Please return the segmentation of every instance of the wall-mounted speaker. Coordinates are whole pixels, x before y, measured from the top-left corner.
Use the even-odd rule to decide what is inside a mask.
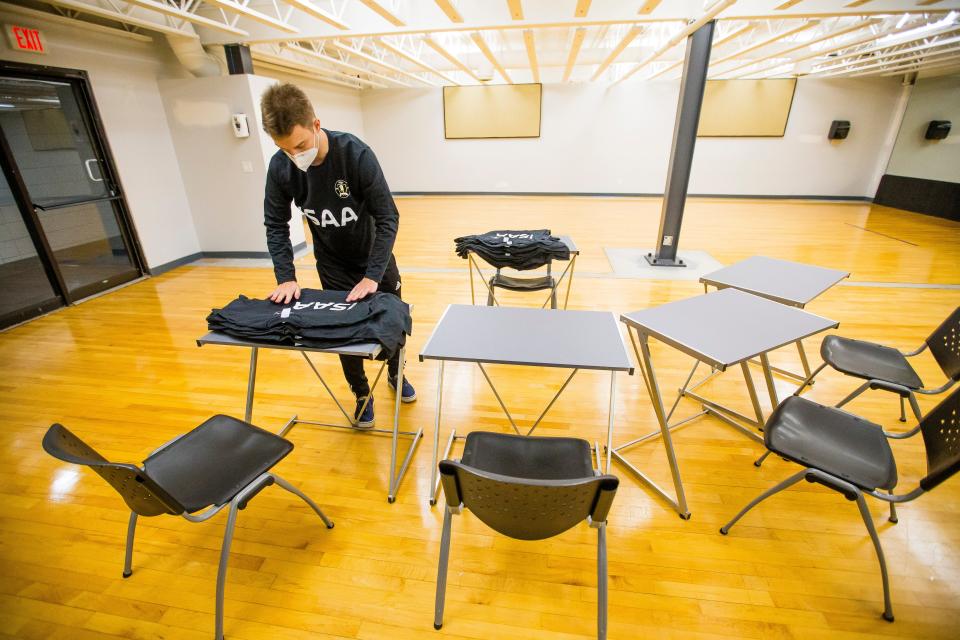
[[[851,125],[850,121],[840,120],[834,120],[831,124],[828,133],[828,139],[833,140],[840,140],[845,139],[848,137]]]
[[[233,75],[238,74],[253,74],[254,72],[251,54],[248,45],[238,44],[226,44],[224,50],[229,74]]]
[[[951,129],[951,121],[932,120],[929,124],[925,134],[925,139],[930,140],[941,140],[947,137]]]

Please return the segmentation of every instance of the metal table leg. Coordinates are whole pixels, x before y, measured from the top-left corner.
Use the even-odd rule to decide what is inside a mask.
[[[798,348],[798,352],[805,375],[805,378],[809,378],[811,374],[811,371],[808,359],[804,347],[802,340],[797,340],[796,343]]]
[[[742,361],[741,366],[745,381],[757,421],[757,427],[762,426],[765,420],[762,411],[754,382],[748,364]]]
[[[616,371],[611,371],[609,406],[608,427],[606,445],[606,457],[605,474],[610,472],[611,461],[613,448],[612,443],[612,439],[615,411]]]
[[[475,306],[474,274],[473,276],[472,259],[473,261],[472,254],[468,254],[468,275],[470,284],[471,298],[471,304]]]
[[[258,347],[252,347],[251,352],[248,376],[247,394],[245,407],[244,420],[249,423],[251,422],[255,387],[258,356]]]
[[[437,374],[437,389],[433,446],[430,487],[431,491],[429,501],[431,506],[436,504],[436,498],[439,486],[438,462],[441,415],[443,391],[443,379],[445,362],[440,360]],[[451,432],[451,440],[447,445],[447,452],[452,445],[452,440],[455,435],[455,428]]]
[[[563,308],[565,310],[567,309],[570,293],[572,286],[573,274],[574,276],[575,263],[577,258],[577,254],[575,254],[571,257],[571,261],[569,267],[570,271],[567,282],[567,288],[566,290]]]
[[[751,419],[744,415],[718,403],[705,402],[705,409],[710,415],[720,420],[726,424],[736,429],[751,439],[762,444],[764,439],[753,431],[731,418],[732,415],[747,423],[761,429],[764,423],[764,419],[757,393],[748,364],[745,360],[741,364],[741,368],[750,399],[757,420]]]
[[[433,444],[433,456],[430,485],[432,489],[430,500],[431,505],[435,505],[440,485],[440,480],[437,466],[440,460],[448,457],[456,440],[464,437],[457,435],[455,427],[451,432],[441,457],[439,449],[439,441],[443,383],[444,361],[440,361],[437,383],[437,405]],[[514,431],[518,435],[530,436],[541,422],[580,369],[573,369],[536,419],[525,433],[520,430],[482,363],[476,362],[479,368]],[[615,390],[615,372],[612,372],[610,406],[610,415],[608,423],[608,445],[607,468],[609,471],[611,442],[613,425]]]
[[[676,500],[649,477],[628,461],[615,449],[608,449],[608,455],[615,458],[676,510],[682,519],[690,519],[690,512],[687,505],[679,468],[674,449],[669,426],[666,421],[666,415],[661,394],[654,369],[646,335],[638,334],[642,357],[640,357],[643,376],[657,417],[666,452],[675,490]]]
[[[362,430],[363,434],[379,434],[391,436],[391,455],[388,479],[388,492],[387,499],[389,503],[395,502],[399,487],[423,435],[422,427],[416,431],[400,431],[399,408],[401,402],[403,373],[405,365],[405,347],[399,351],[398,382],[396,394],[392,429],[373,428]],[[302,420],[295,416],[288,421],[279,435],[284,436],[299,424],[357,431],[357,419],[345,409],[306,352],[302,350],[300,353],[347,421],[347,425],[310,420]],[[388,364],[385,360],[381,365],[359,412],[360,414],[371,399]],[[396,463],[400,435],[413,437],[398,471]]]
[[[771,402],[771,410],[775,409],[779,405],[779,401],[767,354],[763,352],[760,356],[765,380],[768,390],[769,397]]]
[[[396,469],[396,463],[399,432],[399,414],[401,402],[403,380],[405,364],[405,347],[401,347],[399,354],[399,359],[395,397],[394,418],[392,436],[388,499],[388,503],[394,503],[400,485],[415,451],[423,435],[422,428],[418,429],[410,445],[399,470]]]

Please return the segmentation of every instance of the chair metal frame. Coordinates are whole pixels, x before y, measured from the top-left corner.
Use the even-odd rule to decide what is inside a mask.
[[[895,621],[890,597],[889,580],[885,558],[878,534],[865,500],[864,496],[869,495],[889,503],[891,511],[890,522],[897,523],[895,504],[914,500],[925,492],[920,486],[908,493],[899,495],[884,493],[874,490],[866,491],[838,477],[815,468],[805,468],[791,476],[757,496],[720,529],[720,534],[727,535],[731,527],[756,505],[775,494],[787,489],[801,480],[821,484],[840,493],[849,500],[856,501],[862,519],[873,543],[880,567],[884,598],[884,609],[883,618],[890,622]]]
[[[198,523],[209,520],[225,508],[229,508],[218,568],[216,591],[215,640],[223,640],[224,599],[226,576],[231,548],[238,511],[246,508],[248,502],[258,493],[268,486],[275,484],[302,499],[321,519],[329,530],[335,525],[311,498],[296,487],[274,473],[265,472],[241,490],[230,502],[220,505],[213,505],[196,516],[185,512],[178,515],[190,522]],[[123,574],[123,579],[132,576],[132,560],[135,529],[139,515],[131,510],[128,526]]]
[[[577,253],[571,253],[568,263],[557,279],[552,276],[552,259],[546,263],[547,272],[545,277],[551,280],[549,295],[539,307],[544,309],[549,303],[551,309],[558,309],[557,292],[563,280],[568,279],[564,298],[563,309],[567,309],[572,283]],[[488,295],[487,306],[501,306],[496,297],[494,289],[500,286],[497,281],[501,274],[501,268],[496,268],[496,273],[489,278],[485,275],[476,261],[472,252],[467,254],[468,262],[468,274],[471,290],[471,304],[476,304],[474,282],[474,269],[483,283]]]
[[[818,483],[843,495],[847,500],[856,501],[862,519],[873,543],[880,567],[884,597],[883,619],[892,622],[894,618],[890,595],[889,580],[884,553],[874,524],[865,499],[868,495],[889,504],[890,510],[888,520],[895,525],[898,521],[896,505],[914,500],[928,492],[956,472],[957,461],[955,456],[952,461],[953,467],[945,472],[941,469],[931,469],[930,444],[925,434],[925,448],[927,452],[928,474],[918,482],[917,487],[905,493],[895,495],[893,487],[887,493],[876,489],[864,489],[828,472],[812,467],[806,467],[762,493],[751,501],[720,529],[720,534],[727,535],[731,527],[760,502],[788,488],[801,480]],[[940,408],[953,406],[956,412],[956,403],[960,396],[960,389],[945,399],[913,428],[907,432],[900,434],[890,433],[880,428],[886,439],[905,439],[922,432],[926,421],[935,422]],[[932,431],[939,429],[942,434],[943,426],[927,427]]]
[[[190,522],[197,523],[204,522],[212,518],[225,508],[229,508],[218,567],[216,591],[215,624],[215,640],[223,640],[224,599],[226,578],[230,552],[238,511],[245,509],[250,500],[265,488],[274,484],[302,499],[321,519],[329,530],[334,528],[334,524],[313,500],[299,489],[268,469],[245,486],[228,502],[218,505],[212,505],[197,514],[187,513],[180,504],[170,496],[163,497],[153,496],[166,508],[169,515],[178,515]],[[127,528],[123,571],[122,576],[125,580],[132,575],[132,563],[135,532],[139,514],[135,511],[131,510]],[[115,464],[105,460],[89,459],[88,462],[73,460],[66,461],[92,467]],[[142,465],[123,465],[137,470],[137,476],[143,476],[145,481],[154,484]],[[187,434],[181,434],[152,451],[149,457],[169,446]]]
[[[597,530],[598,539],[597,559],[598,593],[597,634],[598,640],[605,640],[607,636],[608,610],[608,578],[606,532],[607,516],[617,489],[609,490],[598,487],[596,499],[587,520],[590,527]],[[435,604],[434,629],[438,630],[442,628],[445,602],[446,582],[452,535],[452,516],[461,514],[465,507],[454,475],[440,472],[440,478],[446,500],[439,558]],[[582,482],[584,478],[565,480],[543,480],[537,481],[526,478],[509,477],[471,467],[473,473],[495,482],[507,482],[511,480],[560,487]],[[602,477],[599,443],[595,443],[593,447],[597,466],[594,470],[594,477]]]
[[[871,379],[866,381],[842,400],[835,406],[840,408],[867,390],[880,389],[895,393],[900,396],[901,422],[906,422],[904,400],[908,398],[917,421],[922,419],[915,393],[926,395],[938,395],[950,389],[960,378],[960,373],[946,371],[946,365],[940,362],[939,356],[934,354],[941,369],[948,377],[947,381],[939,387],[933,389],[921,388],[914,390],[898,384],[878,379]],[[917,349],[909,352],[899,351],[906,358],[915,357],[929,348],[931,342],[944,337],[941,333],[948,331],[950,322],[955,319],[960,327],[960,307],[956,308],[924,341]],[[798,389],[797,393],[807,386],[813,383],[813,378],[829,363],[825,362],[805,379]],[[951,332],[956,333],[958,327],[952,327]],[[957,343],[954,339],[954,350]],[[956,362],[952,365],[956,369]]]
[[[958,379],[948,377],[945,383],[935,388],[927,388],[911,389],[905,386],[884,380],[876,379],[867,380],[835,405],[836,408],[841,408],[866,391],[878,389],[898,394],[900,402],[900,422],[906,422],[905,401],[909,401],[913,413],[918,421],[922,421],[922,414],[915,394],[930,395],[939,395],[951,389]],[[917,349],[909,352],[898,351],[906,358],[911,358],[919,355],[929,348],[930,341],[936,338],[938,333],[950,320],[952,316],[960,312],[959,308],[942,323],[928,337]],[[830,366],[828,362],[824,362],[807,377],[795,391],[792,395],[799,396],[806,387],[814,385],[814,378],[825,368]],[[910,437],[916,433],[916,429],[903,433],[884,432],[888,438],[901,439]],[[771,452],[766,450],[754,463],[755,467],[760,467]]]
[[[923,419],[915,394],[930,395],[938,395],[949,390],[957,381],[949,378],[944,384],[936,388],[927,388],[911,389],[902,385],[878,379],[871,379],[866,381],[834,406],[841,408],[866,391],[879,389],[898,394],[900,398],[900,422],[906,422],[905,400],[909,400],[913,413],[917,420]],[[830,364],[825,361],[801,383],[794,395],[798,395],[805,387],[813,384],[813,378]],[[929,347],[925,341],[920,347],[910,352],[899,351],[906,358],[914,357],[924,352]]]

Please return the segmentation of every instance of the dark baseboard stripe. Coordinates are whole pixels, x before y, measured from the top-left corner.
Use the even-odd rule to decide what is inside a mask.
[[[173,269],[195,261],[203,257],[202,252],[197,252],[157,266],[149,268],[148,271],[151,276],[158,276]]]
[[[149,269],[150,276],[157,276],[167,272],[175,268],[188,264],[203,258],[238,259],[270,259],[270,252],[246,251],[207,251],[194,253],[158,266]],[[301,242],[293,247],[295,254],[307,248],[306,242]]]
[[[639,197],[660,198],[664,195],[660,193],[624,193],[602,192],[510,192],[488,191],[396,191],[391,194],[398,197],[407,196],[527,196],[568,197],[623,197],[635,198]],[[692,198],[708,198],[778,200],[803,200],[871,202],[871,198],[863,196],[805,195],[769,195],[747,194],[688,194]]]
[[[202,253],[202,258],[225,259],[263,259],[271,257],[268,252],[256,251],[206,251]]]
[[[930,215],[955,221],[960,221],[960,183],[949,182],[885,174],[881,180],[874,203],[918,213]]]

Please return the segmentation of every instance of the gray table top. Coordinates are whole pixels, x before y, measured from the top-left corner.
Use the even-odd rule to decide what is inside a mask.
[[[449,305],[420,354],[420,359],[504,364],[633,372],[633,364],[614,314],[610,312],[557,310],[509,307],[461,305]]]
[[[563,243],[567,245],[571,254],[574,255],[578,255],[579,251],[576,245],[570,236],[566,235],[559,235],[558,237]]]
[[[702,276],[699,282],[723,288],[730,287],[758,295],[786,304],[802,307],[844,278],[850,277],[848,272],[801,263],[761,256],[754,256],[744,260]]]
[[[722,369],[828,329],[838,327],[838,322],[735,289],[729,288],[643,310],[623,314],[620,320],[644,334],[654,337],[703,362]]]
[[[362,343],[333,348],[319,348],[300,345],[290,345],[253,341],[237,338],[218,331],[212,331],[197,339],[197,345],[202,346],[207,344],[238,347],[291,350],[320,353],[327,353],[341,355],[349,355],[372,359],[376,358],[382,350],[382,346],[378,343]]]

